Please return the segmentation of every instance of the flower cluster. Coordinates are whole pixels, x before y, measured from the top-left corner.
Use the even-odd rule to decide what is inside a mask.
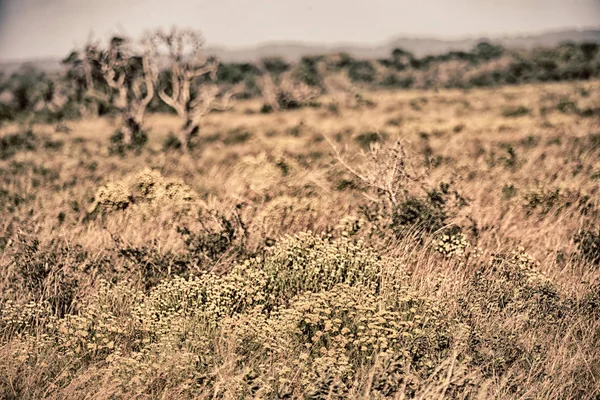
[[[7,334],[15,334],[31,332],[44,321],[48,320],[51,314],[49,304],[45,302],[39,302],[33,301],[23,304],[17,304],[11,300],[0,303],[0,333]]]
[[[450,235],[444,234],[438,239],[434,241],[433,245],[435,250],[444,256],[448,258],[455,257],[457,258],[464,257],[468,248],[470,247],[470,243],[465,235],[461,233],[456,233],[458,234]]]

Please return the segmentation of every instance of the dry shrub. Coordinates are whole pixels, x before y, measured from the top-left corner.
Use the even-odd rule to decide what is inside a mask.
[[[164,177],[157,171],[146,168],[138,173],[130,175],[121,180],[110,182],[99,188],[94,197],[94,201],[89,209],[89,213],[100,212],[109,212],[133,208],[150,212],[166,206],[175,210],[184,211],[189,209],[198,197],[193,190],[179,179],[169,179]]]

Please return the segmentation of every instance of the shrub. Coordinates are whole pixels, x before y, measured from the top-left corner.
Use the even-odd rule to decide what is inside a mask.
[[[165,139],[162,146],[163,150],[164,151],[181,150],[182,146],[182,144],[179,138],[171,132]]]
[[[378,142],[370,143],[368,152],[360,153],[364,160],[364,164],[354,167],[347,163],[335,146],[330,140],[326,138],[334,151],[336,159],[341,163],[343,167],[354,175],[368,188],[374,191],[383,209],[389,212],[405,197],[407,188],[411,182],[417,181],[411,169],[411,161],[406,152],[401,142],[397,139],[394,144],[381,144]]]
[[[299,64],[294,71],[294,76],[301,82],[311,87],[322,87],[322,78],[319,73],[317,65],[323,58],[323,56],[303,56]]]
[[[517,106],[519,107],[505,109],[502,114],[504,117],[511,118],[518,117],[530,114],[531,112],[532,111],[528,108],[523,106]]]
[[[505,199],[509,199],[515,197],[517,193],[517,189],[514,184],[507,184],[502,187],[502,195]]]
[[[536,209],[545,214],[552,210],[555,206],[559,205],[561,197],[559,188],[552,189],[536,188],[525,193],[523,197],[524,201],[524,206],[529,213]]]
[[[428,233],[432,233],[441,229],[446,226],[448,217],[444,209],[442,204],[425,199],[412,196],[400,204],[394,211],[392,217],[392,229],[398,237],[402,236],[407,228],[416,228]]]
[[[164,178],[160,173],[147,168],[136,174],[130,175],[121,180],[106,183],[96,191],[93,203],[88,210],[89,214],[97,212],[109,212],[127,209],[133,206],[149,211],[156,207],[162,207],[167,206],[180,211],[188,210],[197,196],[189,187],[179,180],[169,179]]]
[[[78,280],[76,276],[76,268],[85,268],[86,261],[88,254],[79,246],[72,247],[50,243],[43,247],[37,239],[28,239],[24,237],[19,237],[17,251],[14,260],[15,271],[20,282],[18,290],[32,301],[44,304],[53,315],[61,316],[72,310],[78,286]]]
[[[465,235],[461,233],[457,233],[455,234],[444,234],[434,241],[433,246],[434,246],[434,250],[441,254],[447,258],[461,258],[466,256],[466,251],[471,246]]]
[[[509,145],[505,146],[507,154],[504,156],[499,157],[499,161],[503,163],[505,167],[509,169],[513,169],[517,167],[517,160],[518,162],[516,151],[513,146]]]
[[[25,131],[27,132],[5,135],[7,136],[0,137],[0,159],[7,159],[11,157],[19,151],[33,151],[39,146],[39,138],[34,134],[32,130]]]
[[[4,122],[5,121],[12,121],[16,118],[16,113],[7,105],[0,102],[0,123]]]
[[[495,315],[502,315],[508,317],[520,315],[527,316],[517,323],[530,324],[543,323],[556,321],[565,313],[564,304],[559,293],[549,280],[539,269],[539,265],[522,247],[509,254],[496,254],[491,263],[478,269],[471,282],[468,308],[464,309],[470,317],[484,319],[488,316]]]
[[[360,144],[363,149],[369,149],[370,145],[377,142],[384,141],[387,135],[385,133],[381,134],[377,132],[366,132],[359,135],[354,139]]]
[[[376,73],[375,69],[370,62],[366,61],[355,61],[349,68],[348,73],[351,80],[355,82],[363,82],[370,83],[375,80]]]
[[[291,65],[281,58],[277,57],[271,57],[262,59],[262,63],[267,71],[273,74],[278,75],[289,70],[291,67]]]
[[[263,105],[260,110],[260,113],[264,114],[268,114],[273,112],[274,110],[272,105],[268,104],[263,104]]]
[[[475,75],[470,78],[467,84],[469,86],[481,87],[490,86],[494,85],[496,83],[493,78],[491,74],[487,72],[483,72]]]
[[[223,143],[227,145],[246,143],[252,136],[252,133],[244,128],[240,127],[231,130],[225,138],[223,139]]]
[[[133,151],[139,154],[141,150],[145,147],[148,141],[148,134],[143,130],[138,125],[137,128],[132,130],[132,135],[130,143],[125,143],[125,138],[124,134],[121,130],[117,130],[110,138],[110,143],[109,150],[111,154],[116,154],[123,155],[129,151]]]
[[[557,328],[559,323],[570,311],[570,304],[544,274],[540,272],[538,263],[520,247],[518,250],[509,254],[496,254],[491,262],[479,268],[465,288],[465,292],[458,300],[462,321],[469,326],[466,350],[471,358],[473,365],[481,367],[486,376],[502,376],[517,364],[528,365],[528,360],[539,360],[543,355],[543,343],[539,341],[525,345],[517,332],[523,332],[533,327],[546,330]]]
[[[591,315],[597,319],[600,319],[600,280],[591,285],[588,292],[584,297],[579,304],[580,310]]]
[[[198,232],[192,232],[188,227],[177,227],[177,231],[182,237],[187,249],[192,257],[196,259],[200,257],[213,261],[217,261],[221,257],[227,252],[232,250],[239,253],[244,253],[244,240],[247,234],[245,226],[237,213],[235,217],[227,218],[226,216],[212,213],[211,217],[206,219],[212,223],[203,222],[204,218],[201,212],[199,218],[202,223],[202,229]]]
[[[562,113],[569,113],[576,112],[577,110],[577,104],[573,101],[567,98],[561,98],[556,107]]]
[[[502,46],[491,44],[487,42],[479,42],[472,51],[475,58],[484,61],[489,61],[496,58],[500,57],[504,52]]]
[[[353,385],[359,368],[373,363],[378,356],[396,356],[398,365],[397,373],[404,377],[408,374],[415,374],[424,380],[447,353],[451,339],[438,307],[426,299],[410,294],[406,294],[387,307],[381,307],[381,298],[362,288],[339,284],[326,291],[303,294],[293,298],[289,306],[269,317],[259,314],[240,316],[226,322],[226,333],[236,339],[238,354],[244,354],[247,348],[260,349],[261,356],[256,368],[261,371],[256,378],[265,397],[282,390],[280,382],[295,379],[310,397],[321,398],[334,393],[338,396],[345,396]],[[386,378],[380,377],[375,392],[385,390],[389,395],[403,391],[402,377],[384,386],[381,381]],[[267,383],[272,373],[276,379],[275,387],[270,387]]]
[[[220,82],[227,84],[237,84],[246,80],[251,79],[258,74],[258,70],[255,65],[248,63],[220,63],[218,67],[217,75]]]
[[[415,81],[414,77],[410,76],[401,78],[394,74],[389,74],[380,82],[381,86],[393,88],[400,88],[407,89],[413,86]]]
[[[583,230],[575,236],[575,242],[580,253],[584,259],[596,265],[600,265],[600,230],[591,230]]]
[[[185,254],[181,255],[167,251],[165,252],[161,251],[159,247],[154,244],[151,246],[126,246],[120,240],[116,240],[116,246],[115,250],[120,258],[125,261],[124,269],[128,271],[135,271],[144,285],[146,289],[148,289],[155,286],[163,280],[175,275],[185,275],[196,270],[199,263],[191,254]]]

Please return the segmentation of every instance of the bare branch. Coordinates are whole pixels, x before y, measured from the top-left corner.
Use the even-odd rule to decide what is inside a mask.
[[[403,192],[411,182],[416,182],[420,180],[426,172],[418,178],[409,173],[410,166],[407,165],[408,156],[399,139],[394,144],[383,146],[378,143],[371,143],[369,151],[360,153],[365,162],[359,167],[354,167],[345,161],[338,149],[330,139],[324,135],[325,138],[332,148],[336,159],[345,169],[355,176],[364,184],[368,187],[374,189],[378,192],[379,200],[389,205],[393,206],[397,205]]]

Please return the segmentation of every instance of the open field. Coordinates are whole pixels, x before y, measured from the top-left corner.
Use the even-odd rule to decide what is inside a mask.
[[[262,114],[259,100],[238,101],[232,110],[208,115],[202,122],[197,146],[188,154],[162,149],[165,141],[181,122],[174,115],[154,114],[146,117],[149,145],[137,154],[111,155],[107,149],[117,122],[108,118],[73,121],[57,131],[56,126],[7,123],[0,130],[0,399],[315,398],[599,399],[600,384],[600,81],[516,85],[489,89],[370,92],[357,108],[331,107],[326,96],[301,109]]]

